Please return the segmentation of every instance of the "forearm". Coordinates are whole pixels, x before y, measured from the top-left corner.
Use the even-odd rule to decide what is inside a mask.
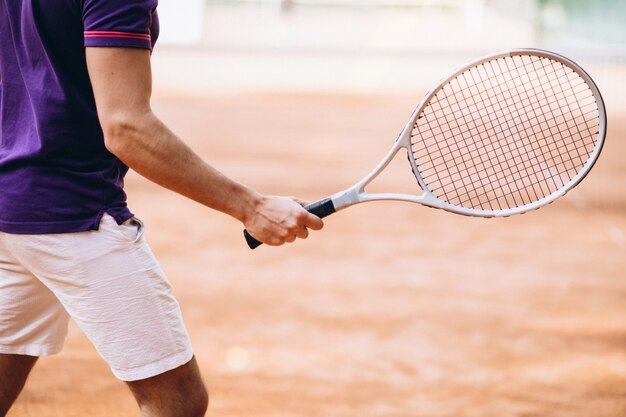
[[[104,132],[107,148],[131,168],[148,179],[162,186],[185,196],[211,208],[221,211],[243,222],[254,213],[262,198],[257,192],[227,177],[204,161],[168,128],[150,111],[146,111],[142,116],[135,115],[128,120],[120,119]]]
[[[150,52],[146,50],[127,48],[87,48],[86,57],[99,117],[104,133],[106,147],[131,168],[151,181],[240,220],[254,237],[266,243],[278,245],[308,236],[308,228],[319,230],[323,225],[322,221],[302,208],[295,200],[282,197],[266,197],[239,183],[228,178],[206,163],[165,126],[153,113],[150,107],[151,84]]]

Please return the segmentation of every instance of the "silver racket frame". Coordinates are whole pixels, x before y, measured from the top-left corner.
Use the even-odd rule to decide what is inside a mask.
[[[478,59],[464,66],[440,81],[438,85],[429,92],[420,103],[414,112],[392,148],[381,162],[365,177],[355,185],[330,197],[336,211],[362,202],[385,200],[397,200],[417,203],[455,213],[469,216],[486,217],[505,217],[537,209],[552,202],[565,194],[583,180],[598,159],[605,140],[607,123],[604,102],[600,93],[594,81],[579,65],[567,58],[552,52],[536,49],[515,49],[488,55]],[[600,120],[598,138],[592,153],[578,174],[562,187],[549,195],[537,201],[518,207],[501,210],[486,210],[472,209],[450,204],[437,198],[428,187],[420,173],[419,169],[412,152],[411,134],[416,121],[419,116],[430,101],[442,88],[466,70],[475,67],[492,60],[520,55],[545,57],[561,63],[575,71],[589,86],[596,100]],[[367,193],[365,189],[389,164],[401,149],[406,149],[409,160],[416,178],[423,192],[420,196],[416,195],[392,193]]]

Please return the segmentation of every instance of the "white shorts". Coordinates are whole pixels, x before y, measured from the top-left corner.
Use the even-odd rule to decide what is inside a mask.
[[[171,292],[171,287],[143,238],[143,223],[134,218],[119,226],[111,216],[104,214],[98,230],[76,233],[40,235],[21,235],[0,233],[0,353],[36,356],[50,355],[61,351],[67,332],[69,317],[73,318],[111,368],[115,376],[124,381],[132,381],[152,377],[187,363],[193,355],[191,346],[178,303]]]

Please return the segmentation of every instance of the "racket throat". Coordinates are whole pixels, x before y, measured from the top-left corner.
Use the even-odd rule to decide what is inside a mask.
[[[330,198],[336,211],[338,211],[342,209],[361,202],[360,194],[356,188],[351,188],[332,195]]]

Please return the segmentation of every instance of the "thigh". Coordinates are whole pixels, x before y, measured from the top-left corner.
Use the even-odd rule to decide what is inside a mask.
[[[105,215],[97,231],[56,235],[44,235],[24,240],[20,247],[24,249],[22,256],[27,268],[49,287],[90,340],[118,378],[127,381],[149,378],[187,363],[192,356],[191,346],[178,304],[172,293],[170,285],[143,238],[143,226],[136,221],[119,226],[112,217]]]
[[[7,235],[0,233],[0,353],[21,355],[42,356],[57,353],[61,350],[67,333],[69,317],[59,301],[52,292],[29,271],[22,264],[11,252],[6,245]]]

